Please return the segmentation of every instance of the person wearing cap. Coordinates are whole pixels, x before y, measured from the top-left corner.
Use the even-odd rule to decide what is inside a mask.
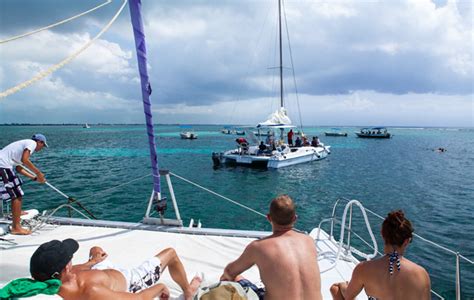
[[[21,227],[20,220],[22,204],[22,198],[25,192],[21,189],[22,181],[16,174],[15,170],[19,173],[27,177],[40,183],[46,182],[44,175],[30,160],[30,156],[36,151],[37,152],[47,146],[46,137],[42,134],[36,134],[30,139],[21,140],[11,143],[0,150],[0,192],[2,200],[11,200],[12,212],[12,225],[11,234],[25,235],[30,234],[30,230]],[[21,165],[25,166],[35,174],[32,174],[23,168]]]
[[[85,264],[72,265],[72,257],[79,247],[78,242],[72,238],[61,241],[55,240],[42,244],[33,254],[30,260],[30,272],[33,279],[44,282],[50,279],[58,279],[62,282],[57,295],[65,299],[153,299],[158,296],[162,299],[169,299],[170,294],[166,285],[157,282],[166,267],[168,267],[172,278],[183,290],[185,300],[191,300],[203,280],[197,276],[189,283],[183,266],[174,249],[170,248],[165,249],[135,268],[127,269],[114,266],[107,258],[107,254],[101,248],[96,246],[91,248],[89,254],[89,259]]]

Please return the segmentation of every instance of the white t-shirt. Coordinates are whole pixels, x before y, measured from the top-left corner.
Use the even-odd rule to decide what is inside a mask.
[[[20,140],[12,143],[0,150],[0,168],[13,168],[14,165],[16,165],[15,161],[21,162],[22,156],[25,149],[28,149],[30,152],[30,156],[34,152],[37,145],[36,141],[29,139],[23,139],[25,140]]]

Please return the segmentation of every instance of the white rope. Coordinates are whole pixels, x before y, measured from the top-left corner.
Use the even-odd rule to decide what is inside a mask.
[[[122,186],[127,185],[133,182],[138,181],[146,177],[151,176],[151,174],[147,174],[143,176],[132,180],[118,185],[98,192],[96,192],[92,195],[83,197],[81,197],[81,200],[93,197],[95,197],[100,194],[102,194],[109,191],[116,189]]]
[[[50,68],[46,70],[41,72],[37,75],[31,79],[19,84],[0,93],[0,99],[4,98],[21,90],[51,74],[60,68],[67,64],[84,51],[91,46],[93,42],[99,38],[107,30],[108,30],[113,23],[119,15],[125,6],[128,0],[123,0],[123,4],[114,16],[109,22],[97,35],[81,48],[76,52],[59,63],[50,67]]]
[[[26,33],[8,38],[3,40],[0,40],[0,44],[6,43],[11,41],[25,37],[39,32],[45,30],[49,29],[68,22],[83,16],[96,10],[106,5],[111,3],[112,0],[107,0],[106,2],[95,7],[89,10],[69,18],[58,22]]]
[[[170,174],[184,181],[193,185],[210,193],[228,201],[232,203],[250,211],[266,218],[266,215],[261,213],[257,211],[238,202],[226,197],[219,194],[215,192],[200,185],[193,182],[178,175],[174,173],[170,172]]]

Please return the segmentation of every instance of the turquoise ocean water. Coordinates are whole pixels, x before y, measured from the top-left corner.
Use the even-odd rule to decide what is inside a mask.
[[[162,125],[156,127],[160,169],[164,168],[265,214],[270,198],[285,192],[295,199],[298,207],[298,228],[308,231],[317,226],[320,220],[330,216],[333,203],[341,197],[361,200],[368,208],[382,215],[393,209],[403,209],[414,224],[416,233],[461,253],[472,260],[474,256],[474,129],[436,128],[390,128],[395,138],[388,140],[357,139],[353,133],[357,128],[342,128],[351,134],[347,137],[324,137],[323,132],[329,128],[319,127],[305,128],[308,135],[319,135],[322,141],[331,147],[332,153],[326,160],[275,170],[250,169],[242,167],[227,167],[213,170],[211,156],[212,151],[223,151],[234,146],[235,137],[219,133],[220,126],[194,126],[200,138],[196,140],[180,140],[180,126]],[[74,197],[102,219],[130,221],[138,221],[143,217],[152,186],[150,172],[147,139],[144,125],[93,126],[89,130],[77,126],[0,126],[0,148],[17,139],[28,138],[34,133],[41,132],[48,137],[49,148],[33,155],[32,159],[44,172],[49,181],[67,194]],[[264,217],[252,213],[183,182],[176,178],[172,178],[182,217],[186,224],[190,218],[200,219],[205,227],[271,230]],[[450,300],[454,297],[455,257],[415,239],[408,250],[408,257],[422,265],[429,271],[434,289]],[[49,209],[64,203],[65,199],[44,185],[29,182],[23,187],[26,193],[24,206],[28,208]],[[474,299],[474,268],[465,263],[461,263],[463,298]],[[374,233],[380,241],[380,220],[370,218]],[[368,237],[360,222],[354,231]],[[432,150],[444,146],[448,151],[441,154]],[[166,214],[172,214],[171,207]]]

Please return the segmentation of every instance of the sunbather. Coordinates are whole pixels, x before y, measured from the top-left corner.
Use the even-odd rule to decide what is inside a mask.
[[[79,249],[79,244],[73,238],[62,241],[55,240],[42,244],[33,255],[30,262],[30,271],[33,278],[39,281],[45,281],[53,278],[61,280],[62,284],[59,290],[58,294],[65,299],[153,299],[157,297],[164,299],[169,299],[169,289],[162,283],[157,283],[163,270],[168,267],[172,278],[182,289],[186,300],[191,300],[201,281],[198,276],[188,283],[184,268],[174,249],[168,248],[160,252],[137,267],[132,269],[118,268],[106,260],[107,254],[99,247],[91,248],[89,261],[83,264],[73,266],[71,260],[74,253]]]
[[[401,210],[390,212],[383,222],[381,233],[384,240],[384,251],[385,255],[375,260],[362,262],[357,265],[353,272],[352,277],[349,283],[344,282],[333,284],[330,290],[334,299],[353,299],[364,289],[367,295],[377,299],[401,299],[408,300],[412,299],[416,300],[431,299],[430,292],[430,279],[428,274],[424,268],[412,262],[404,257],[405,250],[412,239],[413,228],[409,220],[405,218],[404,214]]]
[[[263,239],[254,241],[248,245],[239,258],[226,266],[220,280],[236,281],[255,290],[262,300],[263,297],[267,300],[274,299],[286,299],[299,300],[310,299],[315,300],[322,299],[319,267],[317,261],[317,252],[314,241],[307,235],[294,231],[293,227],[296,220],[295,207],[291,198],[285,194],[272,200],[267,218],[272,226],[273,234]],[[265,289],[258,289],[254,284],[242,279],[239,275],[254,265],[257,265]]]

